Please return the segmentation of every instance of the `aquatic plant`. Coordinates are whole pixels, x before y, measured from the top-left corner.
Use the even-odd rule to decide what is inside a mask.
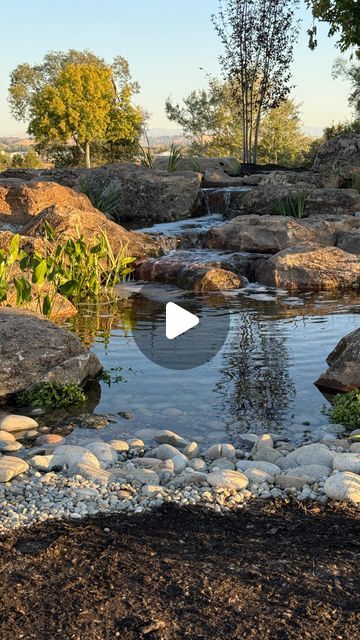
[[[29,390],[23,391],[17,395],[16,402],[18,406],[42,407],[51,409],[72,406],[82,404],[86,401],[86,395],[80,386],[75,383],[70,383],[62,384],[55,382],[42,383]]]
[[[360,389],[357,389],[350,392],[336,395],[332,402],[332,406],[323,409],[323,413],[330,416],[331,421],[353,427],[360,427]]]
[[[183,153],[181,147],[177,145],[173,142],[170,149],[170,153],[168,161],[168,165],[167,169],[169,173],[175,172],[177,169],[181,160],[183,157]]]
[[[35,300],[39,311],[49,317],[51,313],[56,293],[63,295],[76,305],[83,301],[96,298],[101,292],[105,294],[110,293],[118,282],[125,279],[132,271],[131,263],[136,259],[127,255],[126,246],[122,247],[119,252],[114,253],[106,233],[102,230],[92,243],[87,243],[82,235],[62,241],[57,236],[55,229],[45,223],[45,247],[43,252],[36,251],[31,255],[19,249],[20,235],[14,236],[8,251],[0,250],[0,304],[7,304],[9,292],[13,285],[16,292],[16,304],[26,306]]]
[[[279,215],[300,219],[304,216],[306,200],[306,193],[302,192],[299,192],[293,195],[288,195],[283,198],[279,198],[277,205]]]

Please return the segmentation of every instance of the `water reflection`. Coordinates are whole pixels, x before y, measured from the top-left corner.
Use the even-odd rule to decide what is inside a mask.
[[[136,283],[115,302],[103,301],[91,306],[84,305],[77,316],[67,323],[99,357],[105,369],[115,371],[121,365],[121,377],[109,387],[105,382],[101,382],[101,396],[96,407],[96,413],[116,413],[120,411],[131,411],[135,417],[123,427],[119,424],[112,427],[112,433],[123,428],[134,433],[143,428],[169,428],[188,436],[200,436],[209,441],[236,434],[249,428],[259,433],[269,430],[278,431],[296,443],[308,438],[316,438],[326,431],[337,430],[321,412],[326,400],[313,383],[326,366],[326,357],[341,337],[359,326],[360,299],[358,294],[351,292],[336,294],[307,294],[297,297],[280,290],[275,291],[253,286],[242,292],[229,292],[226,297],[232,311],[231,329],[224,347],[214,359],[200,367],[185,371],[171,371],[151,362],[137,349],[131,331],[154,331],[159,317],[164,314],[164,307],[169,298],[177,302],[192,299],[195,313],[200,301],[193,294],[154,284],[153,293],[147,286],[147,295],[159,303],[154,316],[154,307],[144,296]],[[210,296],[206,301],[208,308],[219,305],[219,299]]]
[[[223,365],[220,370],[220,376],[222,380],[219,384],[228,389],[226,405],[224,411],[233,415],[243,425],[255,427],[259,425],[281,425],[285,412],[291,405],[296,393],[295,385],[290,375],[290,360],[287,348],[287,337],[280,324],[274,324],[270,333],[267,323],[261,320],[259,316],[249,312],[244,312],[238,316],[237,325],[223,354]]]

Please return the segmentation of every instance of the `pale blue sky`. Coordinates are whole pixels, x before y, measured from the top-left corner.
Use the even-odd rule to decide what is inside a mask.
[[[211,23],[210,16],[218,8],[218,0],[118,0],[19,0],[3,4],[1,11],[1,37],[2,53],[0,63],[0,136],[26,131],[26,125],[17,123],[10,114],[7,102],[7,92],[10,71],[21,62],[38,63],[48,50],[89,49],[109,60],[119,53],[128,59],[134,79],[139,81],[142,90],[136,101],[152,114],[150,127],[173,128],[173,124],[168,121],[164,112],[164,101],[170,95],[179,100],[191,90],[206,85],[204,72],[219,75],[218,57],[221,45]],[[303,19],[301,35],[295,50],[293,76],[296,87],[293,93],[296,100],[302,103],[302,120],[307,127],[319,127],[350,117],[347,105],[348,86],[345,81],[331,79],[332,64],[338,53],[333,39],[327,39],[325,26],[319,27],[319,47],[314,53],[308,50],[306,31],[311,22],[310,16],[303,7],[300,12]]]

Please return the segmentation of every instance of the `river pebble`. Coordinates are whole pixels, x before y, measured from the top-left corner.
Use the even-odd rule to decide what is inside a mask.
[[[201,505],[219,512],[242,508],[246,501],[259,498],[268,500],[293,497],[300,501],[315,500],[324,505],[329,499],[360,503],[360,454],[356,451],[348,451],[342,438],[300,447],[291,451],[280,442],[285,452],[275,462],[255,459],[264,452],[279,452],[275,436],[267,434],[244,444],[241,457],[231,443],[216,443],[201,453],[197,442],[190,441],[180,449],[169,443],[152,442],[147,445],[140,439],[105,442],[100,438],[82,446],[43,441],[36,447],[17,451],[17,455],[0,455],[0,532],[53,518],[82,517],[99,511],[140,513],[170,501],[183,505]],[[7,432],[2,441],[12,443],[19,432]],[[174,435],[172,442],[180,443]],[[118,448],[111,443],[122,443]],[[52,453],[46,453],[50,445]]]

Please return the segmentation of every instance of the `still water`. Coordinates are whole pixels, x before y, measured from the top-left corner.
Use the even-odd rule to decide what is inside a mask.
[[[101,432],[103,438],[133,434],[144,429],[171,429],[185,436],[193,436],[208,442],[224,440],[236,443],[237,434],[249,430],[258,433],[270,431],[279,433],[296,443],[317,439],[326,433],[339,431],[339,426],[331,425],[321,409],[330,404],[313,383],[326,367],[326,357],[341,337],[360,326],[360,294],[352,292],[321,293],[290,296],[285,290],[271,290],[254,284],[243,290],[225,294],[231,313],[230,331],[223,347],[212,360],[196,368],[184,371],[166,369],[151,362],[138,349],[133,338],[133,332],[148,332],[154,321],[149,310],[149,301],[141,293],[141,285],[133,284],[119,288],[119,301],[114,304],[98,304],[96,308],[84,306],[69,325],[98,356],[112,381],[103,382],[92,407],[95,413],[131,413],[131,420],[118,416],[116,423]],[[166,301],[171,300],[180,305],[195,294],[159,285],[153,285],[154,294],[163,306],[163,318],[158,315],[156,322],[164,319]],[[207,304],[204,313],[211,313]]]

